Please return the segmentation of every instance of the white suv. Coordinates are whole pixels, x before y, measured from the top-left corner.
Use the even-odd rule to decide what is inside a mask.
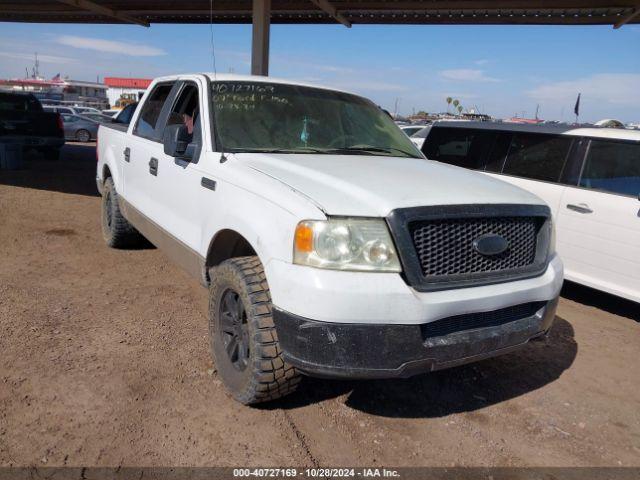
[[[99,133],[97,183],[103,199],[103,233],[108,246],[129,247],[142,234],[209,287],[211,349],[221,379],[236,399],[246,404],[277,398],[294,390],[300,373],[330,377],[371,378],[403,377],[505,353],[546,335],[552,324],[562,280],[562,264],[555,250],[550,210],[539,198],[521,189],[486,176],[426,160],[384,111],[368,100],[346,92],[260,77],[187,75],[156,79],[147,91],[129,125],[101,125]]]
[[[640,303],[640,160],[640,131],[608,128],[576,128],[557,126],[521,125],[482,122],[476,123],[437,123],[430,131],[422,150],[428,158],[453,165],[476,169],[526,189],[539,196],[549,204],[553,213],[558,233],[558,250],[565,264],[565,278]]]

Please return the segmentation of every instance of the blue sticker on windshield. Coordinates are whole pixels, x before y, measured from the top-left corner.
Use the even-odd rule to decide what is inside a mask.
[[[306,147],[309,138],[309,134],[307,126],[308,124],[308,120],[306,116],[305,115],[303,122],[303,127],[302,131],[300,135],[300,139],[305,145]]]

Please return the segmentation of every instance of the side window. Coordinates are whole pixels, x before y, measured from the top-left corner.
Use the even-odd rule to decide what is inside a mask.
[[[606,191],[612,193],[636,196],[640,193],[640,144],[636,144],[601,140],[592,140],[587,155],[579,184],[582,187]]]
[[[136,135],[154,140],[157,140],[155,130],[157,122],[166,100],[170,93],[172,88],[172,84],[162,84],[155,87],[148,99],[144,102],[133,133]]]
[[[556,135],[534,134],[523,134],[519,133],[514,135],[504,167],[503,173],[535,180],[558,182],[564,166],[572,141],[570,137]]]
[[[498,173],[502,172],[504,162],[511,143],[512,133],[506,132],[501,132],[497,134],[492,147],[488,155],[485,168],[485,171]]]
[[[199,108],[199,99],[197,86],[192,84],[186,84],[182,89],[167,119],[166,126],[182,124],[186,126],[188,132],[192,139],[192,142],[200,144],[201,140],[201,118]]]
[[[474,169],[483,169],[489,152],[497,135],[495,131],[477,129],[442,127],[432,127],[423,147],[423,151],[428,159],[435,160],[457,166]]]
[[[134,113],[137,107],[138,103],[133,103],[135,104],[130,104],[126,106],[114,120],[115,123],[128,124],[130,123]]]
[[[61,114],[64,123],[71,123],[76,121],[78,119],[75,116],[67,114]]]

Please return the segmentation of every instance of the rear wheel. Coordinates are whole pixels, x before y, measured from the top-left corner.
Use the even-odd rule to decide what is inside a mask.
[[[90,132],[84,129],[81,129],[77,131],[75,136],[76,138],[79,142],[83,142],[85,143],[90,141],[91,140],[91,136]]]
[[[261,262],[256,256],[229,259],[210,271],[211,281],[209,292],[209,328],[211,348],[216,367],[221,379],[234,398],[244,404],[253,404],[276,399],[293,392],[301,379],[294,367],[284,361],[272,315],[272,307],[269,289]]]
[[[140,234],[126,219],[121,212],[118,200],[118,196],[112,178],[107,178],[104,184],[102,192],[102,227],[103,237],[108,246],[115,248],[125,248],[139,245],[143,238]]]

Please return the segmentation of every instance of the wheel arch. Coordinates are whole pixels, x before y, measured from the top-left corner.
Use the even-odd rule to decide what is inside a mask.
[[[113,148],[105,148],[104,152],[100,152],[98,163],[97,175],[100,175],[99,181],[103,186],[108,177],[112,179],[117,190],[120,191],[121,189],[119,173],[112,149]],[[104,160],[102,157],[104,154]]]
[[[209,269],[220,264],[226,260],[233,258],[245,256],[259,256],[257,251],[248,239],[240,233],[233,229],[227,228],[219,231],[215,235],[211,240],[208,247],[204,267],[204,277],[208,285],[210,280],[209,275]]]

